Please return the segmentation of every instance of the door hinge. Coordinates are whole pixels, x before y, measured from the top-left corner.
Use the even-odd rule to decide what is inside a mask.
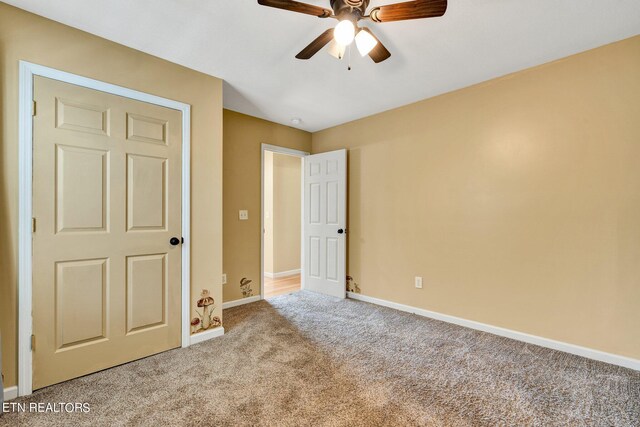
[[[33,100],[32,107],[32,116],[36,116],[36,102],[37,101]]]
[[[32,232],[35,233],[36,231],[36,219],[34,216],[32,219]]]
[[[35,335],[33,333],[31,336],[31,350],[34,351],[35,351],[36,346],[35,343],[36,343],[35,339]]]

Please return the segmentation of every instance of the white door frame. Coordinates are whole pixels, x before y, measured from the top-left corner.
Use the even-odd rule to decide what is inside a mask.
[[[302,159],[310,154],[309,152],[262,143],[261,146],[261,244],[260,277],[260,299],[264,299],[264,275],[265,271],[264,260],[264,219],[265,215],[264,196],[265,174],[265,151],[298,157]],[[305,268],[304,259],[304,236],[302,231],[304,216],[304,198],[302,196],[301,200],[301,288],[304,289],[304,274]],[[301,169],[301,196],[304,195],[304,166]]]
[[[186,243],[182,245],[181,298],[181,339],[182,347],[188,347],[190,338],[190,238],[190,105],[130,89],[24,61],[19,61],[19,180],[18,285],[18,392],[19,396],[32,394],[32,355],[31,346],[32,324],[32,222],[33,118],[32,114],[33,102],[33,76],[40,76],[172,109],[182,111],[182,236]]]

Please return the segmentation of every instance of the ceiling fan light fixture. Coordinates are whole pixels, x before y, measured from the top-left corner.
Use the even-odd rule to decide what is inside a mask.
[[[328,52],[329,54],[337,59],[341,60],[344,56],[346,50],[346,46],[339,44],[334,38],[329,44],[328,48]]]
[[[334,30],[334,35],[335,41],[339,44],[344,46],[348,46],[354,40],[355,32],[355,27],[353,23],[348,19],[344,19],[337,24]]]
[[[355,37],[356,46],[359,52],[363,57],[370,53],[371,51],[378,43],[377,39],[371,35],[367,30],[361,29]]]

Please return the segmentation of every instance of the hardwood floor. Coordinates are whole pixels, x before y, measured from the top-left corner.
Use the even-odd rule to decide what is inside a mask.
[[[279,295],[286,294],[299,291],[301,287],[301,283],[300,274],[297,275],[274,279],[264,277],[264,282],[265,292],[264,297],[268,298]]]

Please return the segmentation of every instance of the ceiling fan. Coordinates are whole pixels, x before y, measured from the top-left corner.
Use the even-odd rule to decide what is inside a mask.
[[[296,58],[305,60],[310,58],[331,41],[330,53],[339,59],[343,57],[346,48],[355,40],[356,46],[362,56],[369,55],[374,62],[379,63],[389,58],[391,54],[367,27],[358,27],[358,21],[367,20],[377,23],[435,17],[441,17],[447,10],[447,0],[416,0],[376,7],[366,13],[370,0],[330,0],[331,10],[326,8],[290,0],[257,0],[260,5],[282,9],[315,16],[322,18],[333,18],[339,21],[335,28],[328,29],[297,54]]]

